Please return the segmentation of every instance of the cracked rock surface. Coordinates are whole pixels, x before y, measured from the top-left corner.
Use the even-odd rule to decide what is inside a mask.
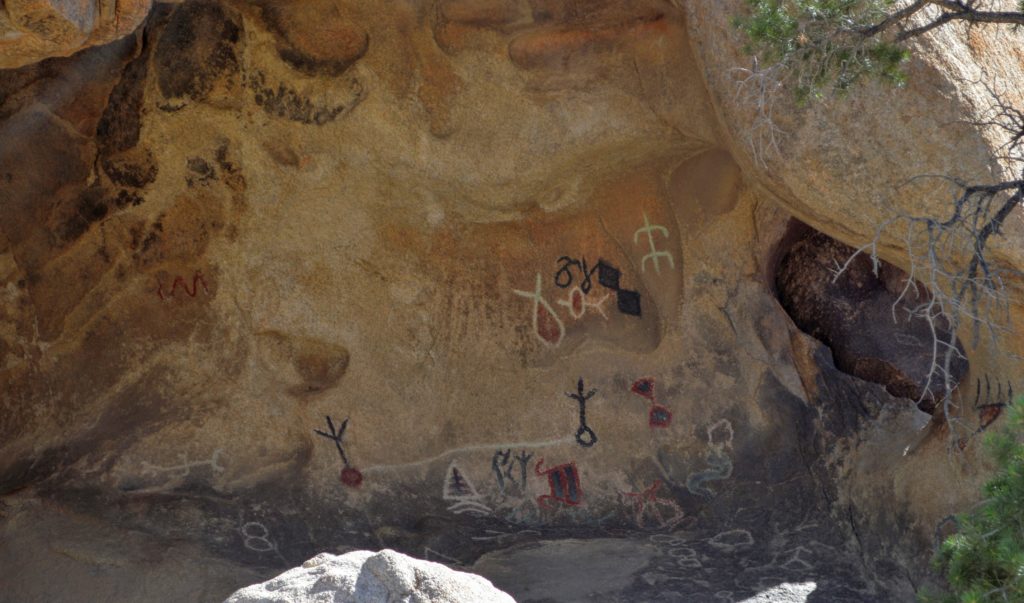
[[[894,186],[921,172],[999,176],[998,142],[986,128],[946,118],[969,115],[982,92],[966,83],[982,68],[1022,82],[1017,63],[989,64],[979,48],[1005,43],[977,29],[967,50],[935,33],[901,91],[864,86],[830,108],[779,105],[788,138],[776,157],[757,163],[744,141],[753,114],[736,94],[733,67],[750,64],[730,19],[743,1],[441,0],[428,2],[193,0],[148,6],[100,2],[94,30],[116,5],[124,31],[91,44],[73,36],[0,70],[0,579],[18,601],[126,600],[217,601],[321,554],[386,549],[482,575],[518,600],[671,601],[905,601],[930,580],[928,557],[954,514],[970,506],[983,475],[973,434],[950,461],[947,435],[892,382],[852,370],[837,345],[780,304],[780,269],[795,224],[857,249],[893,212],[934,210],[928,191]],[[976,436],[1001,424],[993,411],[1022,367],[1011,357],[978,348],[965,345],[959,420]],[[852,290],[808,287],[809,277],[794,281],[815,299],[814,316],[843,316]],[[1024,267],[1024,226],[1013,218],[992,249],[999,262]],[[799,275],[825,274],[836,253],[806,253]],[[893,269],[910,270],[899,237],[882,246]],[[1010,281],[1012,325],[1022,325],[1020,283]],[[876,299],[872,313],[857,314],[888,344]],[[1024,358],[1024,337],[1012,331],[1003,350]],[[895,367],[918,387],[918,365]]]

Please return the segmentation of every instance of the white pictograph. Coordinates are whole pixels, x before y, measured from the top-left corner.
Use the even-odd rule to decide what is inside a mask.
[[[243,538],[243,545],[248,549],[254,552],[261,553],[268,553],[272,552],[280,559],[287,564],[288,560],[283,556],[278,548],[277,544],[270,539],[269,531],[265,525],[259,522],[253,521],[242,523],[239,532]]]
[[[482,497],[460,468],[453,461],[448,467],[443,488],[443,499],[454,503],[447,509],[456,514],[467,513],[480,516],[490,515],[492,511],[487,505],[482,502]]]
[[[634,244],[640,244],[640,235],[644,233],[647,237],[650,252],[644,256],[641,261],[641,270],[645,271],[646,261],[652,261],[656,273],[660,274],[660,267],[659,258],[666,258],[671,269],[675,269],[674,260],[671,253],[666,251],[659,251],[655,244],[654,232],[660,232],[666,239],[670,236],[667,228],[656,224],[651,224],[645,211],[643,212],[644,226],[634,233]]]
[[[219,464],[219,460],[222,453],[222,449],[216,449],[209,460],[189,462],[188,452],[179,453],[179,457],[182,461],[179,465],[166,466],[155,465],[145,461],[142,462],[142,475],[154,475],[166,473],[171,473],[178,478],[184,478],[190,475],[193,468],[208,467],[215,473],[220,473],[224,471],[224,467]]]
[[[513,289],[514,294],[528,299],[533,302],[532,319],[532,327],[535,335],[545,346],[556,347],[561,343],[565,330],[564,324],[550,304],[542,295],[542,279],[541,274],[537,272],[534,292]]]
[[[736,550],[744,549],[748,548],[754,544],[754,540],[750,532],[744,529],[733,529],[718,534],[708,540],[708,544],[717,549],[724,552],[732,552]]]
[[[573,319],[578,320],[582,318],[586,315],[588,309],[592,309],[596,311],[604,318],[608,318],[603,306],[611,294],[606,294],[596,301],[590,301],[590,299],[579,286],[574,286],[569,291],[566,298],[561,300],[557,300],[556,303],[567,308],[569,314]]]
[[[706,454],[708,469],[691,474],[688,478],[686,484],[688,490],[692,493],[710,499],[714,497],[714,492],[705,485],[707,482],[727,479],[731,476],[733,469],[732,461],[726,449],[732,449],[734,430],[732,424],[726,419],[721,419],[707,428],[707,436],[708,450]]]
[[[429,547],[424,547],[424,552],[423,556],[424,560],[438,562],[444,564],[460,566],[464,566],[464,563],[454,558],[439,552]]]

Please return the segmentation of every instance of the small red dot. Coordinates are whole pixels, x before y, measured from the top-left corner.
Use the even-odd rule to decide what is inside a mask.
[[[363,481],[363,477],[360,471],[357,469],[349,467],[345,467],[341,472],[340,479],[343,484],[353,487],[359,487]]]

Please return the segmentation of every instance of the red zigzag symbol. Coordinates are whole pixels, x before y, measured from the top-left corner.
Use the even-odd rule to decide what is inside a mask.
[[[197,294],[200,283],[204,291],[209,295],[209,290],[201,272],[197,270],[194,275],[192,281],[192,286],[190,290],[186,281],[183,277],[178,276],[174,279],[171,290],[165,294],[159,278],[157,278],[158,286],[157,293],[161,300],[165,300],[169,297],[174,297],[175,291],[180,287],[188,296],[194,298]]]

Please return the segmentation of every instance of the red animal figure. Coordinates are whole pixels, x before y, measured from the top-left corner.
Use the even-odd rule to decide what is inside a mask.
[[[199,285],[202,285],[203,290],[209,295],[209,290],[201,272],[196,270],[192,279],[192,286],[190,290],[186,281],[183,277],[177,276],[173,281],[171,290],[165,294],[162,285],[158,277],[158,288],[156,292],[162,301],[169,297],[173,297],[176,290],[180,287],[188,296],[193,298],[197,295]]]
[[[651,486],[640,492],[624,493],[626,497],[632,499],[635,521],[638,528],[644,529],[648,514],[659,529],[673,528],[685,519],[685,513],[674,501],[658,497],[657,492],[662,485],[661,480],[656,480]],[[667,518],[663,515],[661,506],[672,511],[672,515]]]
[[[671,424],[672,414],[670,410],[665,406],[657,402],[655,398],[655,382],[653,378],[648,377],[636,380],[631,387],[631,391],[636,394],[651,401],[652,405],[649,411],[649,427],[666,428]]]
[[[537,497],[537,503],[542,508],[552,508],[548,501],[556,501],[561,502],[568,506],[576,506],[581,504],[583,499],[583,493],[580,486],[579,474],[575,462],[560,465],[541,471],[544,461],[542,457],[535,466],[535,473],[539,476],[547,476],[550,493]]]

